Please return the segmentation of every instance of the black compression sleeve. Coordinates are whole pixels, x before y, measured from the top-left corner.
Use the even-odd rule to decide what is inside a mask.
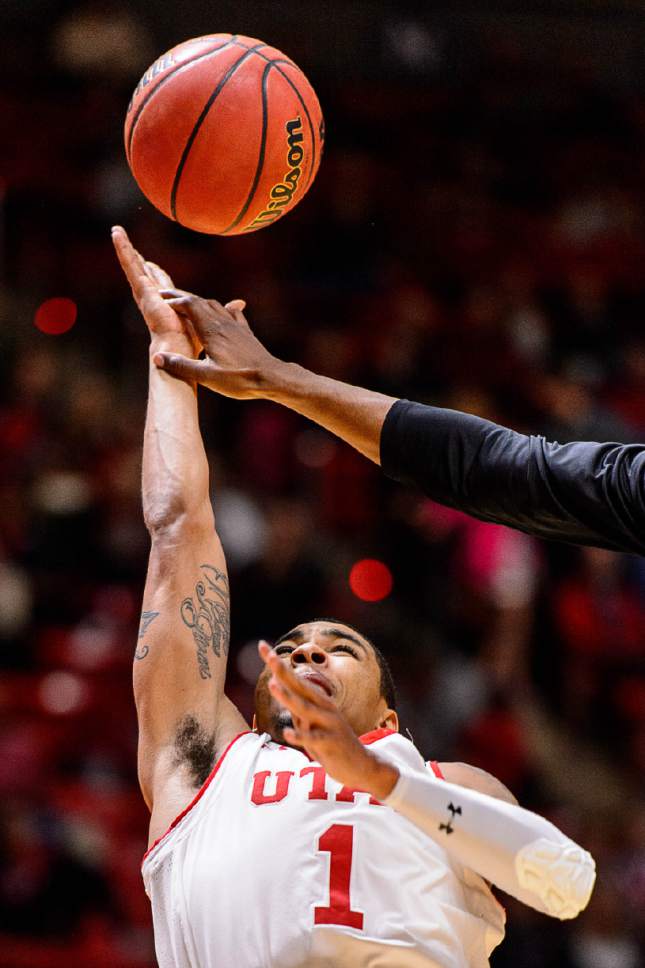
[[[636,444],[596,443],[579,442],[564,444],[550,443],[540,436],[526,436],[474,416],[400,400],[393,406],[386,417],[381,436],[381,463],[385,474],[399,481],[418,485],[430,498],[485,520],[508,525],[538,536],[638,553],[645,553],[645,446]]]

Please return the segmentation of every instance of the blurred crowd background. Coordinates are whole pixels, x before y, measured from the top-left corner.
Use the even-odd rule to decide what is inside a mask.
[[[245,297],[252,326],[273,351],[328,375],[417,400],[468,410],[551,439],[640,440],[645,434],[645,7],[640,3],[451,4],[340,2],[64,2],[60,0],[2,0],[0,72],[0,962],[2,968],[146,967],[154,965],[150,915],[139,872],[148,819],[136,782],[136,728],[130,678],[148,546],[141,515],[139,477],[146,384],[146,335],[110,249],[109,226],[122,222],[145,254],[167,268],[180,286],[224,300]],[[402,723],[428,758],[469,761],[499,776],[525,805],[544,813],[596,855],[600,877],[590,908],[574,923],[555,923],[507,899],[508,939],[492,960],[496,968],[638,968],[645,965],[645,566],[637,557],[552,544],[466,518],[386,480],[377,467],[295,415],[268,403],[238,403],[202,393],[201,413],[220,528],[229,559],[233,605],[229,693],[250,716],[256,643],[315,615],[336,615],[370,633],[389,656],[398,682]],[[143,200],[126,167],[120,133],[131,89],[158,53],[189,36],[219,31],[245,32],[286,50],[311,77],[326,115],[328,138],[322,169],[306,201],[274,227],[240,239],[202,238],[174,226]],[[377,558],[392,572],[393,591],[378,603],[359,600],[347,584],[353,563]],[[76,324],[63,335],[45,334],[51,298],[64,298]]]

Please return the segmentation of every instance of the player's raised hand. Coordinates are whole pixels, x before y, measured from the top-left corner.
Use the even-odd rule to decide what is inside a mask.
[[[192,325],[207,354],[204,360],[194,361],[177,354],[161,353],[154,357],[155,365],[176,377],[190,381],[195,381],[223,395],[240,399],[248,399],[262,395],[263,375],[269,372],[281,362],[273,357],[253,334],[243,313],[246,303],[242,300],[234,300],[224,305],[213,299],[206,299],[171,287],[160,292],[167,306]]]
[[[259,642],[259,654],[271,672],[269,688],[278,703],[290,712],[293,720],[293,728],[284,728],[283,735],[285,742],[303,749],[324,768],[327,773],[339,782],[351,788],[368,792],[378,799],[384,799],[394,787],[399,775],[398,770],[375,755],[364,747],[332,699],[315,686],[293,672],[288,663],[281,659],[266,642]]]
[[[118,225],[112,228],[112,239],[118,259],[131,288],[134,299],[145,320],[151,335],[157,337],[170,335],[183,336],[187,339],[186,351],[196,356],[202,348],[190,323],[176,313],[168,303],[159,295],[162,289],[172,288],[174,284],[170,276],[156,264],[146,261],[132,245],[125,230]]]

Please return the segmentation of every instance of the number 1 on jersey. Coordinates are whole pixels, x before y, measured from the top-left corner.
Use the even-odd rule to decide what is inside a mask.
[[[329,872],[329,907],[317,906],[313,909],[315,924],[329,924],[349,926],[361,930],[363,926],[363,913],[351,910],[350,897],[350,888],[354,830],[351,825],[333,824],[318,840],[318,851],[330,853]]]

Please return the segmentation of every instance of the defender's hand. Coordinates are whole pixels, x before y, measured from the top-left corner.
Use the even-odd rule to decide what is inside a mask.
[[[369,751],[363,746],[334,702],[320,690],[294,674],[288,663],[281,659],[265,641],[259,644],[259,654],[272,673],[268,688],[278,702],[292,713],[294,729],[284,728],[283,735],[286,742],[302,748],[325,769],[330,776],[348,787],[370,793],[377,799],[383,799],[392,791],[399,777],[398,770]]]
[[[183,348],[181,337],[185,338],[186,342],[185,352],[195,356],[200,352],[201,346],[191,325],[176,313],[172,308],[160,295],[160,290],[174,286],[171,277],[156,264],[146,261],[132,245],[124,229],[118,225],[112,228],[112,238],[118,259],[131,287],[134,299],[154,340],[170,337],[173,345]],[[181,338],[176,344],[176,337]]]
[[[206,358],[197,362],[175,354],[161,353],[154,357],[155,365],[176,377],[190,381],[195,381],[223,395],[240,399],[248,399],[261,396],[264,377],[281,364],[271,355],[253,334],[242,311],[246,305],[243,300],[234,300],[224,306],[212,298],[208,300],[171,287],[160,292],[167,305],[193,327],[205,350]]]

